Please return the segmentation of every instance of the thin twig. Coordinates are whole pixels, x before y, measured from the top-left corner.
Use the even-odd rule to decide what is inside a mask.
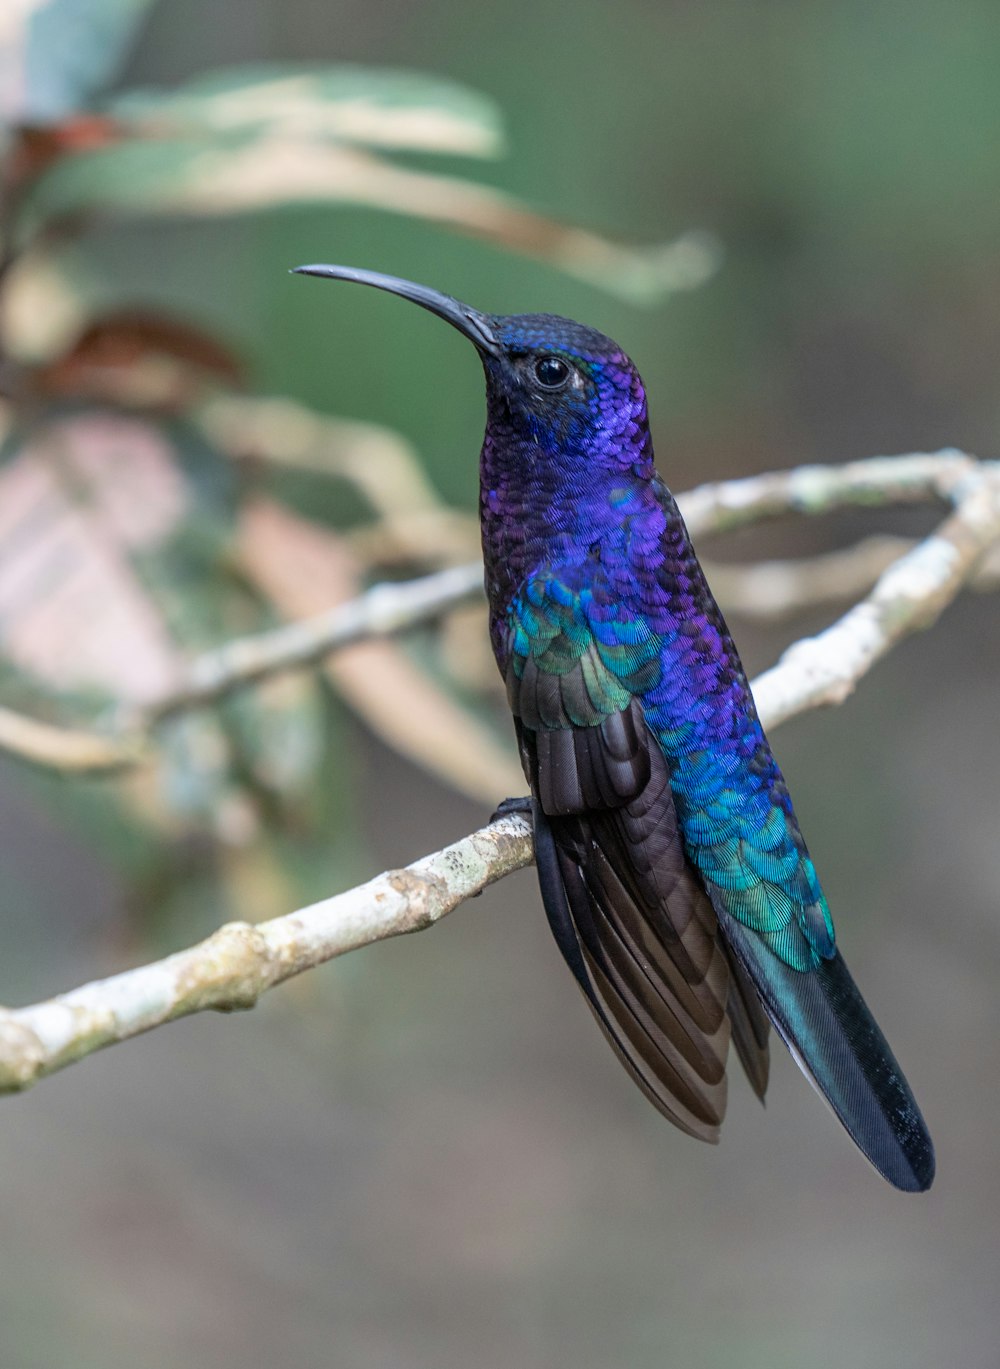
[[[315,664],[333,651],[361,641],[391,635],[407,628],[433,621],[453,607],[483,594],[482,564],[475,563],[446,569],[415,580],[377,585],[354,600],[316,616],[261,633],[233,640],[193,660],[180,687],[148,708],[150,722],[211,702],[225,694],[281,672]]]
[[[288,978],[354,948],[432,924],[485,886],[532,861],[531,837],[526,821],[511,815],[402,870],[388,872],[362,886],[296,912],[261,924],[229,923],[202,943],[163,960],[77,989],[32,1007],[0,1011],[0,1090],[15,1091],[95,1050],[185,1015],[210,1008],[225,1011],[252,1007],[261,993]],[[947,487],[956,509],[934,533],[884,571],[870,594],[823,634],[790,648],[779,663],[754,682],[754,694],[765,726],[772,727],[806,709],[842,701],[877,660],[905,635],[930,625],[971,574],[986,549],[1000,541],[1000,465],[970,462],[954,468],[955,484]]]
[[[146,740],[141,734],[110,736],[48,724],[0,706],[0,751],[44,769],[75,775],[101,773],[106,774],[130,768],[145,756]]]
[[[954,448],[936,452],[869,458],[840,465],[805,465],[785,470],[701,486],[677,498],[692,538],[728,531],[792,512],[813,516],[851,505],[877,507],[892,503],[925,501],[931,497],[953,502],[965,481],[987,464]]]

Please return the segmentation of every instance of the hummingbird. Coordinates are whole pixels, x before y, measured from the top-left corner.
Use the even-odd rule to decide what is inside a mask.
[[[485,372],[487,419],[480,461],[480,513],[491,644],[507,693],[530,796],[500,805],[530,814],[541,896],[555,940],[603,1033],[631,1077],[658,1111],[692,1138],[717,1143],[725,1111],[730,1043],[761,1102],[768,1083],[770,1024],[876,1171],[901,1191],[924,1191],[934,1177],[934,1147],[908,1083],[837,949],[831,915],[782,775],[763,730],[736,646],[707,582],[674,497],[655,468],[645,389],[635,365],[614,341],[589,326],[549,314],[487,315],[423,284],[348,266],[307,265],[299,273],[368,285],[412,301],[450,323],[474,345]]]

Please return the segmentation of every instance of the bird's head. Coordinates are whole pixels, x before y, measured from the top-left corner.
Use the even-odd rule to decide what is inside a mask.
[[[296,268],[297,272],[370,285],[411,300],[446,320],[473,343],[481,358],[486,376],[489,422],[495,437],[505,434],[515,442],[567,460],[581,460],[617,469],[634,467],[639,458],[645,459],[648,435],[645,391],[635,366],[617,344],[598,331],[565,318],[542,314],[503,316],[484,314],[436,290],[396,277],[341,266],[317,265]]]

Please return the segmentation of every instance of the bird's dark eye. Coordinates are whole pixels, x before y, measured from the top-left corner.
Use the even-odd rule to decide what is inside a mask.
[[[548,355],[537,359],[533,368],[534,376],[539,385],[546,389],[554,390],[562,387],[568,379],[570,374],[570,366],[558,356]]]

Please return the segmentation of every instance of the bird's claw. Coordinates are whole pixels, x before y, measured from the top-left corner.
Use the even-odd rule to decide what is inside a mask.
[[[530,795],[507,797],[498,806],[489,819],[490,824],[506,816],[513,814],[519,814],[530,817],[532,812],[532,800]]]
[[[530,818],[532,811],[532,800],[530,795],[505,798],[498,806],[489,819],[490,825],[502,818],[514,814],[521,814]],[[479,890],[472,896],[478,898],[483,891]]]

